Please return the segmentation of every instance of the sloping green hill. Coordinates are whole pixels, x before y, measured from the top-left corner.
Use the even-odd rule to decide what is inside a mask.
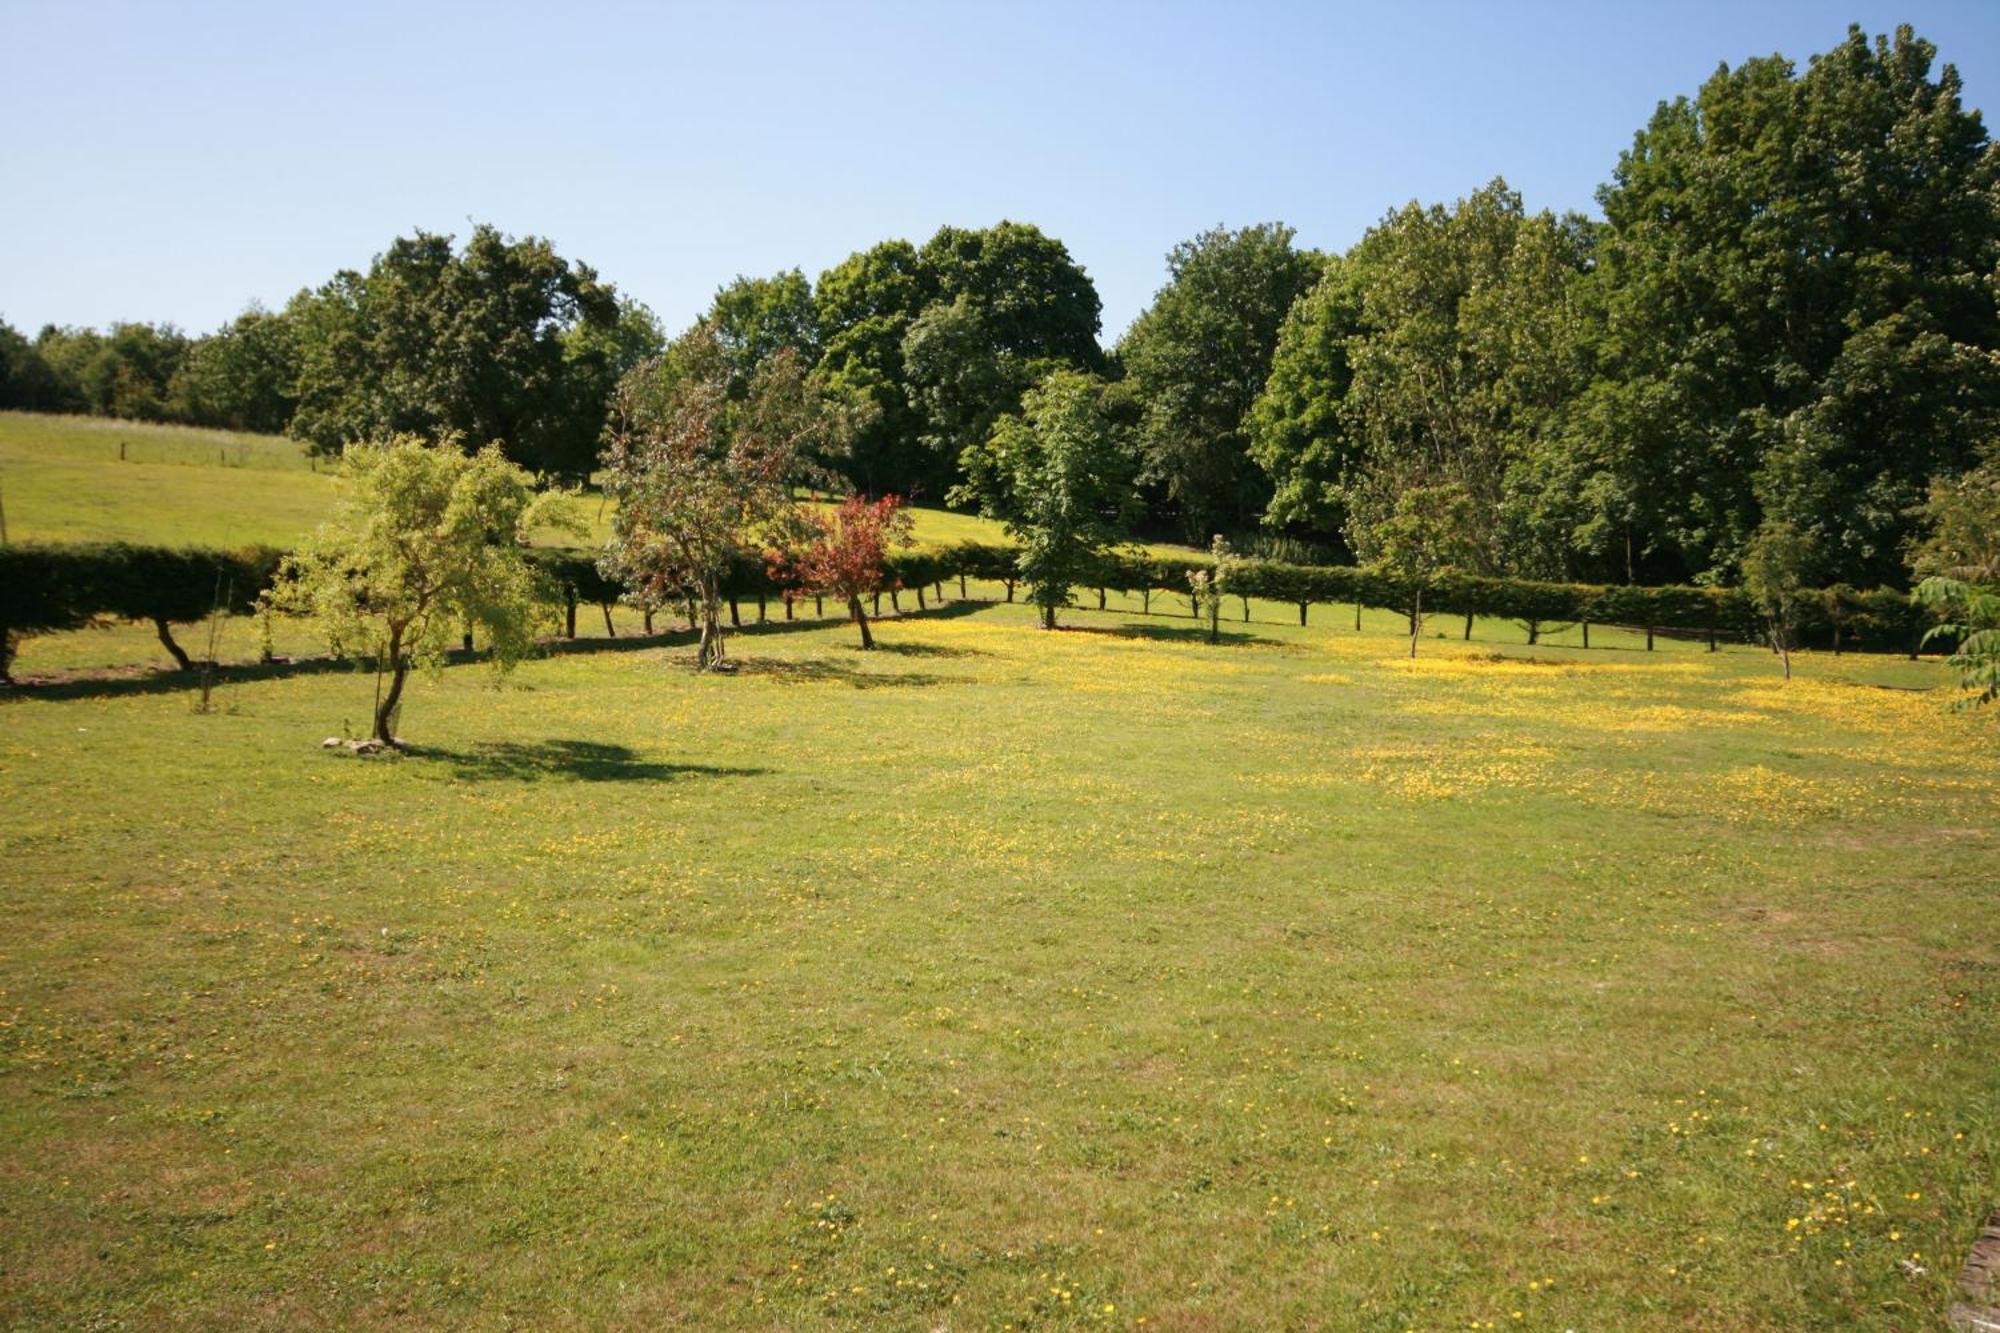
[[[314,460],[300,443],[283,437],[84,417],[0,412],[0,488],[10,541],[120,540],[173,545],[290,545],[327,515],[340,491],[336,465]],[[917,537],[927,543],[1004,540],[1001,525],[975,516],[936,509],[916,510]],[[593,496],[588,505],[594,543],[609,535],[609,509]]]

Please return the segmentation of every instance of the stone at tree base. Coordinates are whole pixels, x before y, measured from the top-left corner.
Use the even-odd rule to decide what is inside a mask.
[[[2000,1309],[1995,1306],[1996,1298],[2000,1298],[2000,1210],[1989,1216],[1974,1242],[1960,1278],[1960,1288],[1969,1301],[1956,1304],[1951,1308],[1948,1318],[1949,1327],[1957,1333],[2000,1333]]]

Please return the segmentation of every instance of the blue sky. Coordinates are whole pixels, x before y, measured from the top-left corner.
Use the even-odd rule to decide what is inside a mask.
[[[1693,90],[1721,62],[1779,51],[1799,61],[1840,41],[1850,20],[1878,33],[1908,20],[1961,70],[1971,106],[2000,102],[2000,1],[1650,3],[994,4],[245,4],[0,1],[0,317],[29,332],[46,321],[99,325],[124,317],[212,329],[255,298],[274,306],[417,227],[464,234],[472,219],[547,237],[682,327],[731,276],[801,266],[809,276],[875,240],[1015,217],[1062,238],[1103,294],[1107,342],[1151,299],[1171,245],[1215,223],[1289,222],[1309,245],[1343,249],[1395,204],[1454,198],[1502,174],[1536,207],[1593,209],[1592,194],[1659,99]]]

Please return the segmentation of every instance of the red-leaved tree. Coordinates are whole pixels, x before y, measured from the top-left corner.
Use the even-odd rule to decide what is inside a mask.
[[[813,535],[794,550],[766,553],[773,578],[803,593],[844,599],[861,635],[862,648],[873,649],[874,640],[862,599],[888,587],[884,565],[889,550],[913,544],[912,520],[898,496],[891,495],[872,502],[855,495],[845,499],[832,513],[812,512],[807,517]]]

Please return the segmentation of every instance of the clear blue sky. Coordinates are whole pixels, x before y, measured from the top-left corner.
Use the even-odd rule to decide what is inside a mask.
[[[1107,342],[1151,299],[1172,244],[1216,223],[1289,222],[1309,245],[1343,249],[1394,204],[1452,198],[1502,174],[1536,207],[1584,209],[1658,99],[1693,90],[1721,62],[1780,51],[1798,61],[1839,41],[1851,20],[1877,33],[1909,20],[1963,73],[1970,105],[2000,107],[2000,0],[1510,3],[1089,4],[989,3],[611,4],[131,3],[0,1],[0,316],[29,332],[46,321],[96,325],[127,317],[210,330],[255,298],[274,306],[417,227],[465,234],[470,219],[546,236],[681,327],[734,275],[801,266],[808,275],[877,240],[1014,217],[1065,240],[1103,294]]]

